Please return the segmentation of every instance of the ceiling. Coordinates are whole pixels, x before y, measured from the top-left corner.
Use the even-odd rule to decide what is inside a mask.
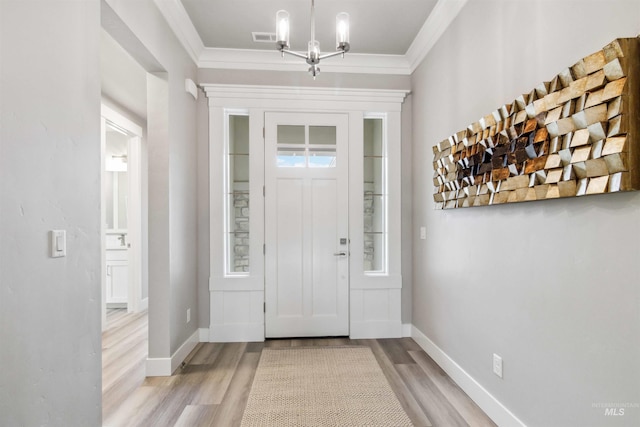
[[[351,51],[342,59],[332,59],[323,64],[323,72],[390,74],[411,74],[468,0],[315,0],[316,36],[320,43],[322,54],[335,51],[335,15],[343,11],[350,14],[350,37]],[[300,59],[287,56],[283,60],[276,50],[273,42],[261,43],[253,41],[252,32],[273,33],[275,29],[275,15],[278,10],[285,9],[290,13],[291,31],[290,43],[293,50],[304,52],[310,36],[310,16],[311,0],[153,0],[180,41],[199,68],[241,69],[256,70],[291,70],[291,64],[300,63]]]
[[[404,55],[438,0],[316,0],[315,5],[316,36],[323,52],[335,51],[335,17],[340,12],[347,12],[350,16],[351,53]],[[305,51],[310,37],[310,16],[311,0],[182,0],[183,5],[194,27],[205,46],[212,48],[275,50],[275,42],[261,43],[253,41],[252,32],[275,32],[275,13],[282,8],[290,13],[291,36],[290,38],[292,50]]]

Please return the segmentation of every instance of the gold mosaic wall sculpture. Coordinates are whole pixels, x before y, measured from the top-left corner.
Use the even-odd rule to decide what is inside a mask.
[[[505,105],[434,146],[434,197],[436,209],[480,206],[635,190],[640,189],[640,38],[616,39],[599,51],[582,59],[547,82],[541,84],[529,93],[518,97],[513,103]]]

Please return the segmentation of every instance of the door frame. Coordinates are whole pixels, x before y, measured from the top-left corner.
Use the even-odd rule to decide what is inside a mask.
[[[370,275],[363,272],[362,198],[351,197],[349,201],[349,225],[351,256],[349,261],[350,307],[350,338],[389,338],[402,336],[401,308],[402,296],[400,212],[401,186],[401,110],[409,90],[325,88],[211,84],[202,84],[208,101],[209,129],[209,271],[210,321],[209,328],[201,333],[201,341],[218,342],[264,341],[265,337],[264,322],[264,196],[264,115],[265,111],[284,112],[307,111],[311,112],[346,113],[349,117],[349,141],[363,141],[363,120],[372,114],[383,115],[386,121],[386,137],[389,142],[389,229],[389,248],[388,271],[383,275]],[[250,117],[251,213],[250,271],[248,275],[231,277],[225,275],[224,218],[223,200],[225,188],[224,168],[226,135],[226,116],[229,111],[244,111]],[[351,143],[349,147],[349,193],[354,194],[363,189],[362,172],[362,144]]]
[[[106,210],[103,202],[106,196],[104,185],[106,178],[105,164],[106,134],[106,125],[109,123],[118,127],[130,135],[127,144],[127,170],[129,199],[127,206],[127,236],[131,247],[128,250],[128,293],[127,312],[138,312],[148,308],[148,298],[142,299],[142,169],[141,164],[142,156],[141,151],[143,128],[113,109],[101,103],[101,249],[102,269],[101,277],[102,299],[101,303],[102,321],[102,330],[106,328],[106,226]]]

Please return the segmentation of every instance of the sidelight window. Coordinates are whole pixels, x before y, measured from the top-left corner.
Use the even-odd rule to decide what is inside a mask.
[[[249,117],[245,115],[228,115],[226,170],[225,210],[226,214],[225,233],[226,271],[228,275],[248,275],[250,263],[249,253],[250,249],[250,234],[249,219],[250,215],[249,196],[249,185],[250,175],[249,160],[250,156],[249,147]]]
[[[363,142],[364,162],[364,222],[364,269],[366,273],[386,273],[387,269],[387,206],[388,200],[386,180],[387,174],[387,155],[384,126],[384,120],[380,118],[364,118],[364,138]]]

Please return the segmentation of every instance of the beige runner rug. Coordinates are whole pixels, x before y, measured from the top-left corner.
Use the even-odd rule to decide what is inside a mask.
[[[366,347],[315,347],[311,348],[291,348],[263,349],[242,421],[242,427],[331,426],[342,427],[351,426],[392,427],[413,426],[387,381],[370,348]]]

